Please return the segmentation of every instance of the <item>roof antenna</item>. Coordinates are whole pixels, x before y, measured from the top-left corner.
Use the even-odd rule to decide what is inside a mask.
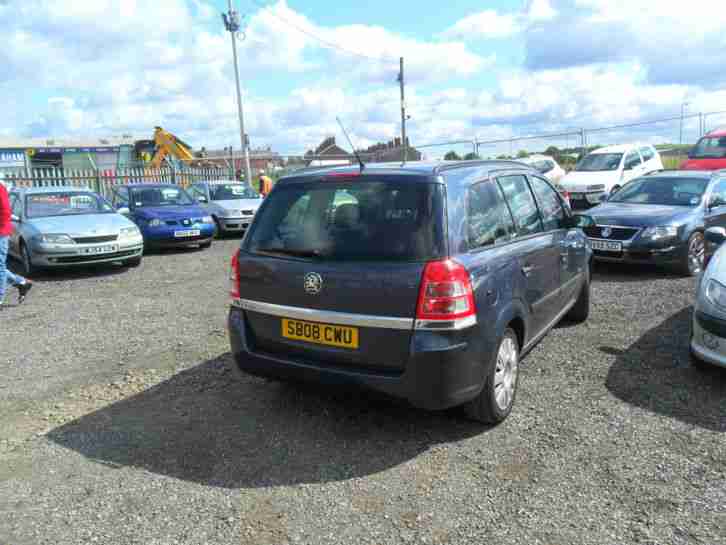
[[[349,136],[339,117],[335,117],[346,138],[350,145],[353,150],[353,153],[359,163],[361,172],[365,169],[365,165]]]

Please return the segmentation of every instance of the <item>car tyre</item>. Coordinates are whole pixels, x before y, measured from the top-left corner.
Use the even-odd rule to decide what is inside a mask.
[[[582,323],[586,321],[589,315],[590,307],[590,293],[591,287],[590,276],[590,270],[588,266],[585,273],[586,279],[575,303],[566,316],[567,320],[574,323]]]
[[[683,262],[680,267],[682,274],[686,276],[694,276],[700,273],[704,268],[705,242],[704,235],[699,230],[690,235],[687,243],[686,252],[683,258]]]
[[[23,276],[27,277],[31,277],[35,275],[39,269],[33,264],[31,255],[27,245],[23,240],[20,244],[21,262],[23,272]]]
[[[124,264],[128,267],[134,268],[140,266],[142,262],[142,257],[141,256],[127,260]]]
[[[209,240],[209,241],[199,244],[199,248],[201,249],[205,249],[210,248],[212,244],[212,240]]]
[[[489,372],[483,388],[478,396],[464,405],[464,412],[471,419],[480,422],[490,424],[497,424],[503,421],[510,413],[514,403],[518,381],[519,353],[519,344],[517,336],[513,329],[507,327],[500,341],[492,363],[488,366]]]

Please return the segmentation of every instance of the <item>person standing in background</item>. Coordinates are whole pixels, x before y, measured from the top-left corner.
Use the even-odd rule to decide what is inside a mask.
[[[17,287],[19,294],[18,303],[22,303],[33,285],[30,281],[18,275],[16,275],[7,269],[7,262],[9,243],[9,238],[13,231],[12,216],[8,193],[2,180],[0,178],[0,309],[3,308],[6,286],[9,284]]]
[[[259,192],[264,198],[268,195],[272,189],[272,180],[268,176],[264,175],[260,175],[259,182]]]

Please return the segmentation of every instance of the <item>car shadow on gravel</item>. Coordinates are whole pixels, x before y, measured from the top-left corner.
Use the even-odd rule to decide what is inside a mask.
[[[676,279],[682,279],[685,277],[676,271],[667,267],[659,267],[654,265],[642,264],[624,264],[616,263],[596,262],[594,266],[592,278],[594,282],[617,282],[621,283],[632,282],[641,282],[647,280]]]
[[[606,382],[608,390],[625,402],[643,409],[680,420],[692,425],[715,431],[726,432],[726,370],[718,368],[700,370],[690,363],[689,348],[691,308],[687,307],[648,331],[624,351],[604,346],[599,348],[602,353],[616,356],[616,361],[609,370]]]
[[[227,354],[178,374],[149,389],[74,420],[49,432],[47,438],[90,459],[115,467],[137,467],[154,473],[211,486],[230,488],[249,488],[338,481],[374,474],[409,461],[437,444],[464,439],[482,433],[487,427],[464,419],[456,410],[436,413],[417,410],[380,396],[354,391],[338,392],[305,386],[281,384],[251,377],[235,378],[231,370],[231,356]]]

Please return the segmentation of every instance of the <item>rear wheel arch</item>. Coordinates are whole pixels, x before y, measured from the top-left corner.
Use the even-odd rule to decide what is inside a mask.
[[[507,325],[507,327],[512,329],[516,334],[519,345],[520,351],[521,351],[524,345],[525,335],[525,327],[524,320],[519,316],[512,318]]]

